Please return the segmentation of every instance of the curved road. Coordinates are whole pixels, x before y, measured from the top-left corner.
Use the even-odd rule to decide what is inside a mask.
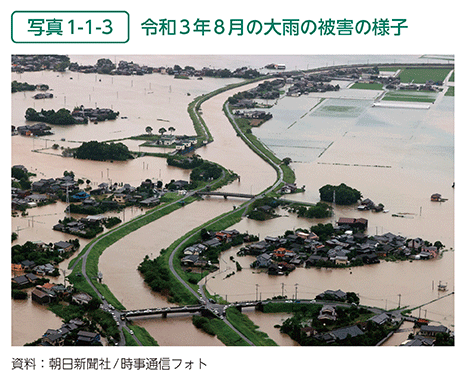
[[[124,346],[126,342],[123,332],[124,328],[130,331],[123,320],[121,320],[119,311],[114,309],[104,298],[92,282],[87,273],[86,267],[88,255],[98,242],[133,222],[134,221],[130,221],[113,229],[96,239],[76,261],[69,269],[73,270],[81,260],[81,270],[84,277],[94,291],[103,301],[103,309],[111,313],[119,326],[120,334],[120,344]],[[169,258],[169,266],[170,270],[177,280],[197,298],[206,305],[207,308],[224,320],[227,325],[231,328],[249,344],[253,346],[253,343],[237,330],[230,322],[222,317],[223,306],[211,303],[206,296],[201,286],[200,295],[195,292],[178,274],[174,268],[173,261],[176,253],[182,246],[193,235],[189,235],[173,250]],[[256,147],[250,148],[268,163],[274,167],[277,172],[278,177],[274,184],[267,190],[260,195],[265,196],[276,189],[283,181],[283,172],[279,165],[273,162]],[[245,134],[241,131],[227,107],[227,112],[235,130],[244,140],[248,140]],[[180,199],[167,204],[156,211],[162,210],[179,202],[180,200],[185,199],[194,193],[190,192]],[[247,207],[255,200],[253,199],[242,204],[239,209],[247,210]],[[139,345],[143,344],[133,335],[133,337]],[[238,210],[237,209],[225,215],[225,217],[229,216],[229,214]],[[196,110],[195,114],[198,119],[200,118]],[[212,220],[213,223],[223,218]],[[202,123],[200,123],[205,133],[205,129]],[[224,177],[225,173],[223,173],[222,178]]]
[[[181,248],[196,232],[193,233],[193,234],[186,236],[184,240],[178,244],[169,256],[169,269],[179,282],[202,303],[211,311],[215,314],[220,316],[224,321],[231,328],[249,344],[252,345],[254,344],[240,332],[227,320],[223,318],[222,312],[224,307],[210,302],[208,298],[205,294],[202,286],[199,286],[200,291],[200,295],[193,290],[190,285],[183,280],[176,271],[173,264],[173,261],[176,254]],[[264,154],[256,148],[252,149],[267,162],[275,168],[278,174],[278,177],[274,184],[267,190],[262,193],[262,197],[274,191],[283,181],[283,172],[280,166],[273,162]],[[248,207],[254,200],[255,199],[245,202],[235,210],[228,213],[222,218],[213,220],[207,227],[212,224],[227,217],[232,213],[238,211],[238,209],[242,209],[246,212]],[[244,133],[239,129],[227,106],[227,112],[233,122],[233,126],[238,134],[240,134],[243,139],[247,139]]]

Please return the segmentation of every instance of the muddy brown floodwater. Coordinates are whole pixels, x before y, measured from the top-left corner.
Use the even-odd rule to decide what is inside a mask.
[[[397,110],[370,107],[378,92],[364,92],[343,88],[338,97],[322,94],[294,99],[282,98],[270,111],[275,116],[253,133],[281,157],[292,157],[297,186],[305,186],[306,192],[285,197],[314,203],[319,200],[318,189],[327,183],[338,184],[343,182],[362,191],[363,197],[384,204],[389,213],[360,212],[353,207],[336,207],[334,217],[323,220],[307,220],[281,210],[282,217],[263,222],[244,219],[232,227],[261,237],[282,235],[286,230],[309,227],[319,222],[330,223],[341,217],[366,217],[369,221],[368,234],[394,233],[445,243],[446,249],[442,258],[426,261],[383,262],[378,265],[341,269],[298,268],[287,276],[270,276],[250,270],[251,257],[237,257],[235,248],[224,252],[220,259],[220,269],[206,278],[208,290],[231,301],[270,297],[282,294],[310,299],[328,289],[358,292],[362,303],[389,309],[399,306],[417,306],[438,298],[437,283],[448,283],[449,292],[454,290],[454,262],[453,115],[453,98],[442,97],[428,110]],[[206,78],[202,81],[178,81],[169,76],[113,77],[89,74],[37,72],[11,75],[13,80],[48,83],[54,89],[55,99],[36,101],[24,93],[12,95],[12,125],[25,125],[24,112],[29,107],[50,109],[83,104],[87,107],[111,107],[127,118],[87,126],[53,127],[55,134],[44,140],[12,136],[12,164],[23,164],[40,179],[62,176],[64,170],[72,170],[78,178],[89,179],[93,187],[102,182],[122,182],[137,186],[145,178],[167,182],[173,179],[189,179],[189,171],[166,166],[165,160],[146,156],[122,163],[105,163],[64,158],[51,148],[54,143],[64,146],[76,146],[79,141],[121,139],[143,133],[146,126],[151,125],[154,130],[173,125],[177,134],[193,134],[192,124],[185,110],[193,97],[232,82]],[[104,251],[99,262],[99,269],[103,274],[103,281],[128,309],[169,305],[167,301],[145,285],[136,268],[146,255],[156,257],[161,250],[192,229],[240,204],[242,200],[213,198],[193,203],[124,237]],[[226,186],[225,190],[246,193],[260,193],[276,180],[276,172],[246,146],[233,130],[222,110],[223,103],[235,90],[213,97],[202,105],[203,116],[215,141],[197,151],[203,158],[217,162],[238,174],[242,178]],[[146,328],[160,345],[215,346],[223,343],[194,328],[190,316],[161,319],[140,319],[135,323]],[[35,340],[49,328],[60,327],[60,318],[28,300],[12,302],[12,345],[20,345]],[[17,243],[39,240],[50,242],[72,238],[50,229],[64,214],[64,203],[29,210],[28,216],[12,218],[12,230],[20,232]],[[414,313],[454,328],[454,297],[450,296],[422,307]],[[294,342],[275,328],[287,315],[268,315],[248,311],[248,316],[279,345],[294,346]],[[141,210],[134,208],[118,216],[128,220],[140,214]],[[430,195],[437,192],[449,201],[439,203],[430,201]],[[133,150],[148,151],[133,140],[126,140]],[[240,263],[243,270],[231,275],[234,270],[230,256]],[[400,339],[393,338],[385,344],[398,345]],[[336,117],[330,113],[332,109],[344,110]],[[392,217],[391,213],[400,213],[406,217]],[[59,268],[67,269],[66,261]],[[81,247],[87,243],[81,238]]]

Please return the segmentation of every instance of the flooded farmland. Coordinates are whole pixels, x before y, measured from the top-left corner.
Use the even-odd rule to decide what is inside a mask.
[[[361,212],[352,207],[337,207],[333,218],[325,220],[306,220],[284,212],[282,217],[263,222],[244,219],[232,228],[255,234],[276,236],[295,228],[307,228],[319,222],[332,222],[341,216],[369,218],[368,234],[390,232],[444,243],[448,251],[438,260],[392,263],[344,269],[299,268],[286,277],[269,276],[248,269],[251,257],[236,257],[236,250],[226,251],[220,261],[220,270],[208,277],[207,289],[231,301],[255,299],[257,285],[263,299],[282,293],[311,298],[327,289],[340,289],[359,293],[361,303],[390,309],[397,306],[401,297],[401,306],[418,306],[439,296],[432,283],[447,282],[450,290],[454,290],[454,255],[453,98],[441,96],[428,110],[378,108],[371,105],[381,92],[370,90],[354,90],[342,86],[338,93],[311,95],[297,98],[283,97],[269,110],[274,116],[271,120],[254,130],[254,134],[280,158],[291,157],[298,187],[305,185],[306,192],[285,196],[292,199],[310,202],[319,201],[318,189],[328,183],[334,184],[345,183],[360,190],[364,196],[384,204],[390,213]],[[55,99],[37,101],[22,93],[12,94],[12,125],[24,125],[24,111],[29,107],[54,108],[81,105],[113,108],[128,118],[83,126],[53,127],[54,135],[44,138],[12,137],[12,164],[23,164],[39,178],[60,177],[64,170],[72,170],[78,178],[89,179],[93,185],[103,182],[123,182],[136,186],[146,178],[156,180],[189,179],[189,171],[166,166],[165,159],[145,156],[126,162],[93,162],[62,157],[50,147],[54,142],[62,146],[76,146],[80,141],[124,139],[143,132],[148,124],[156,130],[162,126],[173,125],[177,134],[195,134],[186,111],[187,105],[195,96],[236,81],[213,79],[178,81],[169,76],[155,74],[148,76],[114,77],[90,74],[39,72],[35,73],[12,74],[12,80],[50,83]],[[189,205],[126,236],[108,248],[100,258],[99,267],[104,277],[104,282],[127,308],[166,306],[166,300],[145,285],[136,267],[146,255],[155,256],[175,240],[203,222],[232,209],[240,200],[207,199]],[[217,162],[240,175],[241,179],[226,186],[224,190],[258,194],[275,181],[275,171],[251,151],[234,132],[222,111],[222,106],[232,91],[213,97],[202,105],[203,116],[215,141],[197,151],[203,158]],[[28,216],[11,218],[12,231],[19,231],[18,243],[40,240],[47,242],[66,239],[65,234],[52,230],[51,226],[64,216],[65,203],[59,203],[30,210]],[[29,301],[12,301],[12,345],[22,345],[36,339],[48,328],[58,327],[58,317]],[[189,318],[148,319],[137,321],[162,345],[222,345],[219,341],[195,329]],[[454,328],[454,296],[427,305],[421,312],[424,316],[449,327]],[[280,335],[273,327],[285,316],[268,316],[253,312],[249,317],[281,345],[294,345],[293,341]],[[232,269],[228,259],[232,254],[245,269],[227,278]],[[448,201],[440,203],[430,202],[430,194],[440,192]],[[126,209],[126,221],[139,215],[142,211]],[[237,59],[217,58],[217,64],[234,65]],[[41,318],[41,324],[35,325],[25,323],[32,318]],[[406,213],[407,218],[393,218],[391,213]],[[132,140],[132,150],[142,149]]]

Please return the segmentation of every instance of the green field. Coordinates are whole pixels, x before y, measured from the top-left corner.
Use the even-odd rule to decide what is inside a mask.
[[[406,68],[401,71],[398,77],[402,83],[408,83],[412,82],[420,84],[423,84],[427,81],[431,80],[435,82],[440,81],[444,81],[451,69],[447,68]]]
[[[378,90],[382,90],[383,88],[383,84],[381,83],[355,83],[349,88],[354,89],[359,89]]]
[[[418,91],[409,91],[399,90],[397,91],[390,91],[386,93],[382,100],[385,101],[389,101],[412,102],[424,102],[433,103],[437,97],[436,93],[427,92],[425,93]]]
[[[455,87],[454,86],[450,86],[445,94],[445,96],[454,96],[455,90],[454,92]]]

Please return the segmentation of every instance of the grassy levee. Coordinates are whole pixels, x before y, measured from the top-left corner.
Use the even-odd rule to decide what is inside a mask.
[[[123,332],[125,339],[125,346],[138,346],[138,344],[131,334],[124,329],[123,328]]]
[[[87,244],[78,256],[70,262],[69,268],[72,268],[74,263],[81,259],[83,254],[89,250],[85,270],[92,283],[101,294],[116,308],[124,311],[125,308],[106,286],[97,281],[99,256],[104,252],[104,250],[128,234],[184,206],[178,202],[169,204],[163,204],[144,214],[97,237]],[[243,213],[243,207],[239,209],[226,213],[199,226],[170,245],[166,254],[162,254],[163,260],[168,266],[170,253],[186,239],[186,245],[198,238],[202,228],[221,229],[227,228],[240,220]],[[188,112],[193,122],[196,133],[200,139],[212,141],[212,137],[204,121],[197,112],[204,101],[222,92],[254,82],[268,78],[266,76],[254,79],[232,84],[195,99],[188,107]],[[175,276],[170,276],[170,288],[176,296],[176,301],[182,303],[197,303],[197,298],[185,288],[184,284],[180,283]],[[218,334],[226,345],[247,345],[247,343],[243,340],[223,322],[219,320],[214,322],[220,332]],[[69,277],[77,289],[87,292],[97,298],[98,296],[94,291],[91,286],[82,275],[82,266],[76,265]],[[274,156],[272,152],[265,148],[256,138],[256,144],[251,144],[248,139],[243,139],[249,146],[261,156],[265,153],[269,161],[280,165],[280,160]],[[174,260],[174,267],[178,275],[183,279],[195,290],[197,285],[190,283],[188,275],[183,271],[179,260]],[[290,182],[294,182],[294,173],[290,168],[284,167]],[[214,183],[212,187],[219,187],[229,181],[225,177]],[[190,197],[184,200],[184,204],[191,203],[197,199]],[[135,331],[140,338],[140,331]],[[175,255],[181,255],[181,250]]]
[[[78,256],[69,263],[70,269],[78,259],[94,244],[93,248],[89,252],[86,264],[86,272],[93,284],[106,299],[110,304],[123,311],[124,307],[111,292],[106,285],[102,284],[96,280],[98,272],[98,264],[99,258],[105,249],[128,234],[162,217],[195,201],[194,197],[183,198],[183,203],[180,202],[183,197],[173,194],[167,194],[166,201],[155,208],[105,233],[95,238],[83,248]],[[78,289],[87,292],[97,298],[97,295],[92,288],[83,277],[79,275],[82,271],[81,266],[77,265],[73,270],[69,277]],[[213,190],[224,185],[234,178],[234,174],[222,167],[222,171],[226,174],[210,184]],[[201,188],[205,186],[204,183]]]
[[[260,140],[249,131],[251,129],[241,128],[241,124],[238,124],[230,117],[228,101],[223,106],[225,114],[236,131],[237,133],[248,146],[257,154],[267,162],[272,165],[278,174],[278,171],[275,165],[279,165],[283,172],[283,181],[287,183],[294,183],[296,179],[295,175],[293,171],[289,166],[284,164],[275,154],[260,142]]]
[[[198,285],[190,281],[191,277],[195,279],[197,283],[203,276],[199,274],[197,275],[184,271],[181,266],[181,261],[179,260],[183,254],[183,248],[195,243],[200,237],[200,233],[203,228],[215,230],[222,230],[240,221],[243,211],[240,207],[239,209],[225,213],[197,227],[175,241],[162,253],[163,262],[168,268],[169,262],[169,257],[178,246],[180,249],[174,253],[173,267],[179,276],[194,290],[198,290]],[[183,304],[194,304],[198,302],[197,298],[190,292],[176,278],[171,276],[169,280],[171,291],[175,294],[174,301]],[[180,246],[183,241],[184,243]]]
[[[243,339],[223,321],[219,319],[213,319],[210,321],[210,325],[217,336],[217,338],[221,341],[227,346],[249,346],[249,344]]]
[[[89,252],[86,265],[86,272],[93,284],[106,299],[110,304],[123,311],[124,307],[111,292],[106,285],[101,284],[97,281],[99,257],[105,249],[128,234],[182,207],[180,203],[176,202],[171,204],[158,206],[157,208],[126,223],[92,240],[81,252],[81,255],[88,250],[93,243],[95,243],[94,247]],[[83,277],[76,276],[81,272],[81,266],[76,266],[70,278],[78,289],[85,291],[97,296],[90,286]],[[196,199],[192,197],[185,199],[185,204],[192,203]],[[75,262],[73,261],[70,266]],[[79,255],[76,259],[79,259]]]
[[[128,325],[128,328],[133,331],[136,336],[143,346],[158,346],[158,344],[150,334],[143,328],[139,326],[135,325]],[[136,342],[131,334],[126,331],[126,329],[122,329],[125,336],[126,341],[126,345],[131,346],[138,346],[137,342]]]
[[[247,84],[266,79],[269,77],[267,76],[264,76],[253,79],[247,80],[240,82],[228,85],[213,91],[207,94],[196,97],[188,106],[188,113],[193,123],[196,133],[198,137],[198,145],[202,144],[202,140],[203,141],[213,142],[213,138],[204,120],[199,116],[198,112],[200,109],[202,103],[211,98],[223,92],[239,87],[243,86]]]
[[[256,346],[278,346],[273,340],[269,338],[267,334],[258,330],[259,327],[252,322],[248,317],[240,312],[235,308],[230,307],[227,310],[226,316],[229,322],[245,336]]]

